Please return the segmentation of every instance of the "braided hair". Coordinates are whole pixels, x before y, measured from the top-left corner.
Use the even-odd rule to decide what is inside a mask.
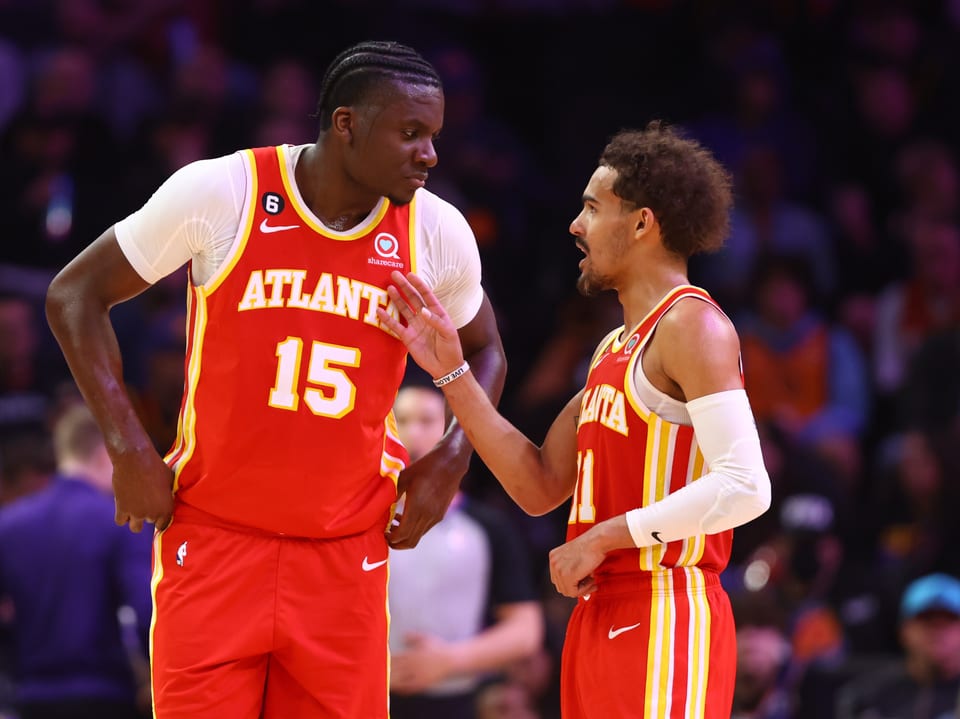
[[[343,51],[331,62],[322,80],[319,100],[313,117],[319,119],[321,131],[330,129],[333,110],[338,107],[356,104],[375,84],[384,79],[390,79],[437,88],[442,88],[440,77],[434,67],[416,51],[408,46],[392,41],[364,41]]]

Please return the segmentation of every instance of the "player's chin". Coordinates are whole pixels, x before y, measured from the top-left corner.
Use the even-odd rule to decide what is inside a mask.
[[[425,178],[415,177],[410,178],[405,178],[403,182],[396,185],[392,188],[392,192],[387,195],[392,204],[403,205],[410,203],[413,199],[417,191],[425,186]]]
[[[386,195],[391,204],[401,206],[409,204],[412,200],[414,196],[414,192],[408,193],[393,193]]]

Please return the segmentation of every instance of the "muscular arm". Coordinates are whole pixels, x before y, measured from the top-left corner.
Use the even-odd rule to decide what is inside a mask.
[[[49,325],[62,350],[76,383],[102,430],[114,467],[114,487],[117,504],[117,524],[129,522],[131,530],[139,532],[145,519],[164,529],[172,513],[171,473],[159,456],[138,417],[125,387],[118,343],[109,315],[111,307],[144,291],[149,286],[131,266],[118,246],[114,229],[110,228],[58,273],[49,287],[46,299],[46,313]]]
[[[416,546],[423,534],[441,518],[452,500],[467,469],[473,449],[464,434],[463,428],[454,416],[449,423],[445,435],[433,449],[401,473],[398,485],[398,495],[407,493],[406,509],[398,524],[389,534],[390,545],[397,550]],[[475,317],[457,332],[466,359],[470,364],[480,392],[491,407],[498,402],[502,393],[506,370],[506,362],[494,312],[485,294],[482,303]]]

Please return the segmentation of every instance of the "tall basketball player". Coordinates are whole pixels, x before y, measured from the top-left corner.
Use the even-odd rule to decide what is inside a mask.
[[[406,509],[388,538],[392,547],[411,547],[443,515],[466,470],[471,450],[455,423],[433,450],[408,468],[390,411],[405,368],[406,348],[382,323],[376,311],[398,314],[386,291],[392,270],[421,272],[445,303],[482,385],[498,400],[506,370],[494,315],[480,283],[480,262],[474,236],[460,211],[423,188],[437,159],[434,140],[443,122],[444,98],[436,70],[410,47],[370,41],[347,49],[325,71],[318,108],[320,133],[315,144],[252,149],[186,166],[169,178],[140,210],[114,225],[59,273],[48,290],[47,315],[78,385],[102,428],[115,467],[116,521],[139,532],[144,522],[155,522],[153,591],[152,660],[154,709],[157,719],[333,717],[388,717],[387,587],[388,527],[398,492],[406,492]],[[156,453],[124,389],[120,357],[108,310],[188,263],[188,327],[185,388],[176,442],[164,459]]]

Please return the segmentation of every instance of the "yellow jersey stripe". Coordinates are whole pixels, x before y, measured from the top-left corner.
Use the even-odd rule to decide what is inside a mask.
[[[180,422],[184,440],[184,450],[174,465],[174,477],[173,492],[177,491],[181,472],[183,468],[191,458],[196,448],[196,394],[201,372],[203,340],[207,321],[207,307],[205,297],[196,287],[196,311],[192,331],[192,349],[188,364],[186,376],[186,383],[187,395],[184,404]]]
[[[416,241],[420,224],[419,204],[416,193],[409,206],[409,247],[410,271],[416,273],[418,268],[417,245]]]
[[[707,680],[709,672],[709,638],[710,612],[703,572],[698,567],[688,567],[684,569],[687,580],[687,594],[690,610],[690,627],[688,643],[688,667],[686,718],[691,719],[703,719],[706,709]]]
[[[151,582],[152,613],[149,631],[149,653],[151,693],[151,703],[154,717],[156,714],[154,699],[156,693],[153,683],[154,672],[153,668],[154,646],[154,637],[157,618],[157,605],[156,596],[157,588],[163,577],[163,567],[160,558],[162,554],[162,542],[163,532],[155,532],[153,544],[154,558],[154,564]]]
[[[227,262],[208,281],[204,291],[205,295],[209,295],[215,291],[230,274],[242,255],[249,239],[252,228],[257,203],[258,191],[258,178],[254,153],[250,150],[244,150],[242,154],[247,163],[249,187],[249,192],[239,226],[239,236],[230,251]]]

